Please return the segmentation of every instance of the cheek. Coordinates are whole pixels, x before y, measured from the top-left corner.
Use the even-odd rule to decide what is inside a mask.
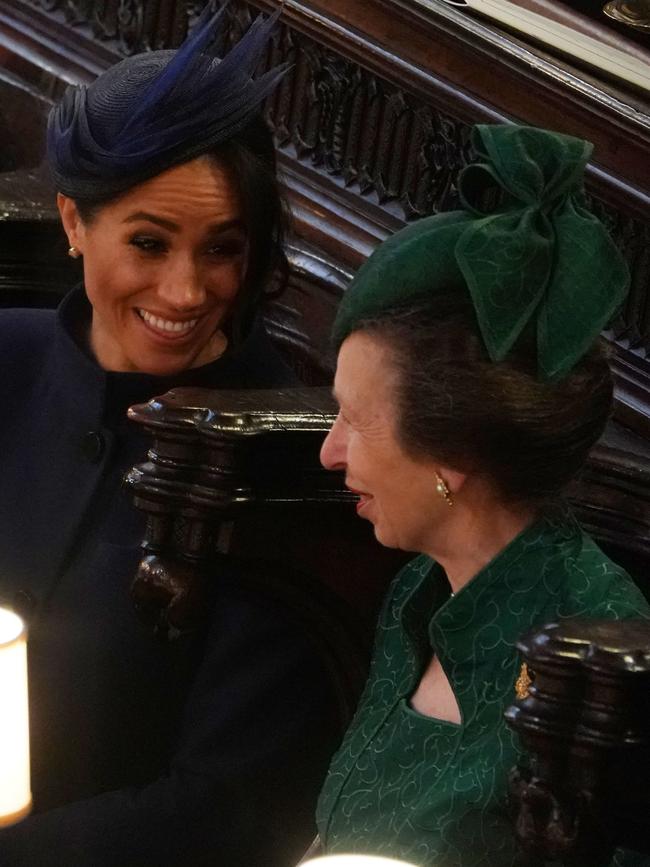
[[[409,516],[409,525],[417,538],[422,538],[423,533],[428,533],[434,528],[439,526],[441,519],[448,517],[445,510],[449,508],[436,491],[435,482],[430,479],[424,471],[421,479],[415,480],[408,490],[408,494],[404,496],[403,509]]]
[[[155,274],[151,273],[153,269],[134,262],[128,255],[108,256],[95,254],[84,259],[84,277],[87,293],[93,305],[104,306],[117,302],[155,280]]]
[[[431,484],[427,473],[422,469],[414,469],[410,466],[395,464],[386,469],[385,475],[379,481],[382,493],[382,504],[398,522],[403,522],[407,526],[430,520],[432,514],[435,510],[437,505],[435,487]]]
[[[233,261],[221,265],[212,269],[207,277],[207,284],[211,295],[220,301],[226,303],[232,302],[238,294],[242,284],[243,279],[242,264],[238,261]]]

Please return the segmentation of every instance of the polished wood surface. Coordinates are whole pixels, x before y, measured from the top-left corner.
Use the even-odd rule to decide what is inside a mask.
[[[162,640],[172,640],[201,621],[206,596],[227,561],[243,581],[281,599],[306,626],[319,647],[337,692],[342,731],[349,722],[364,682],[377,612],[388,582],[408,556],[382,548],[374,539],[371,528],[355,516],[355,498],[345,487],[342,474],[325,471],[318,459],[321,443],[335,416],[330,388],[309,388],[278,391],[179,389],[130,410],[130,419],[148,430],[153,439],[147,463],[134,467],[125,481],[137,507],[148,516],[142,559],[131,590],[137,612]]]
[[[455,175],[469,157],[469,124],[511,117],[587,136],[596,142],[598,162],[590,168],[590,184],[596,206],[620,242],[631,266],[633,285],[626,307],[610,332],[617,386],[616,417],[573,492],[584,524],[643,580],[645,559],[650,553],[650,499],[646,468],[650,463],[650,365],[646,359],[650,338],[650,173],[646,167],[650,141],[650,113],[647,100],[588,74],[467,13],[436,2],[413,0],[288,0],[266,62],[290,61],[291,71],[267,107],[296,221],[290,251],[292,273],[288,291],[266,311],[269,329],[307,385],[329,384],[335,360],[328,335],[336,307],[354,270],[380,240],[410,219],[456,206]],[[79,265],[66,257],[63,234],[57,227],[54,195],[36,158],[50,104],[68,81],[87,81],[124,53],[179,44],[201,4],[182,0],[157,4],[107,2],[92,5],[80,0],[0,0],[1,123],[11,144],[0,181],[0,291],[5,304],[52,303],[80,276]],[[229,7],[226,40],[235,41],[259,8],[272,8],[272,0],[236,1]]]
[[[335,417],[335,406],[330,389],[309,387],[279,391],[178,389],[128,411],[132,421],[143,426],[154,437],[148,462],[133,469],[126,481],[137,506],[148,514],[146,553],[172,552],[179,561],[199,564],[216,551],[243,558],[263,556],[280,564],[289,554],[296,566],[331,588],[363,617],[372,621],[385,584],[406,555],[388,552],[375,543],[370,525],[355,518],[356,497],[345,488],[343,474],[326,471],[319,462],[320,446]],[[369,557],[385,564],[375,574]],[[277,528],[287,525],[288,536]]]
[[[588,171],[588,184],[595,206],[624,250],[632,271],[632,291],[609,335],[615,346],[613,361],[617,379],[617,416],[623,424],[650,437],[650,304],[648,300],[650,285],[650,173],[646,159],[650,144],[650,104],[647,96],[608,82],[464,10],[454,9],[439,0],[288,0],[266,62],[289,61],[292,70],[267,105],[267,115],[276,135],[286,187],[295,214],[297,240],[346,273],[355,269],[381,240],[412,218],[456,207],[455,176],[470,156],[469,130],[472,123],[514,119],[583,136],[596,143],[595,160]],[[124,53],[179,44],[202,4],[184,0],[155,4],[109,0],[97,5],[78,0],[0,0],[0,64],[46,98],[56,98],[68,81],[86,82]],[[235,1],[229,6],[226,42],[236,40],[258,10],[276,8],[274,0]],[[310,323],[322,323],[321,297],[313,307],[303,296],[302,308]],[[302,352],[315,361],[320,350],[318,345]],[[334,281],[336,291],[343,291],[344,279]],[[304,328],[301,341],[310,340]]]
[[[596,208],[611,226],[629,260],[634,281],[628,303],[609,334],[616,347],[613,362],[617,379],[616,421],[580,481],[580,513],[589,528],[626,556],[645,557],[650,547],[650,524],[644,486],[650,436],[650,368],[646,357],[650,339],[650,209],[650,173],[647,168],[650,116],[647,101],[534,49],[496,27],[442,3],[413,0],[288,0],[266,62],[289,61],[293,68],[266,109],[276,137],[287,188],[296,216],[296,233],[290,249],[292,275],[288,292],[266,312],[271,331],[307,384],[322,385],[331,381],[334,359],[328,333],[337,304],[354,269],[381,239],[411,218],[456,206],[455,175],[471,155],[468,142],[470,122],[510,118],[546,124],[594,139],[598,162],[589,169]],[[66,257],[64,238],[56,227],[53,194],[36,157],[49,105],[67,81],[88,81],[123,53],[180,43],[200,5],[180,0],[163,4],[117,3],[88,4],[79,0],[0,0],[1,122],[11,143],[0,180],[0,287],[6,304],[52,302],[80,276],[79,265]],[[274,6],[269,0],[237,1],[229,7],[226,40],[235,41],[259,8]]]
[[[528,761],[510,775],[516,833],[529,864],[542,866],[550,862],[582,867],[608,867],[617,846],[650,854],[650,836],[646,822],[650,813],[650,702],[650,623],[641,620],[624,622],[567,620],[524,636],[518,643],[532,681],[525,694],[506,712],[506,719],[522,740]]]

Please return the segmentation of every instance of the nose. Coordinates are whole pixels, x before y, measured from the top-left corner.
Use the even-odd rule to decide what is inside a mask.
[[[321,448],[320,455],[320,460],[323,466],[329,470],[345,470],[347,463],[347,433],[345,425],[339,413],[324,441]]]
[[[207,294],[200,268],[197,265],[192,256],[180,253],[168,258],[162,271],[158,286],[158,296],[168,307],[178,310],[189,310],[201,307],[205,302]]]

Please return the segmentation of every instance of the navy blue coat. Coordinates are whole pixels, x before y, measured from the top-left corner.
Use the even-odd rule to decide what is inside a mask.
[[[207,630],[169,645],[161,644],[137,621],[129,597],[145,523],[120,488],[124,472],[145,458],[148,440],[125,416],[126,408],[180,384],[220,387],[269,387],[293,384],[295,380],[258,322],[238,350],[172,381],[142,374],[105,373],[84,350],[82,334],[91,311],[79,289],[66,298],[58,311],[0,310],[0,598],[28,615],[34,815],[0,834],[0,865],[118,867],[216,864],[226,867],[289,864],[312,833],[313,806],[337,734],[327,680],[308,638],[285,610],[243,587],[225,570],[218,577]]]

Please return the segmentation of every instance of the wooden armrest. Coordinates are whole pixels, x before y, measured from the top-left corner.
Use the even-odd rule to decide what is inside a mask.
[[[529,760],[511,773],[511,789],[517,838],[529,864],[541,864],[551,861],[578,867],[607,867],[617,846],[650,854],[650,836],[646,819],[650,813],[650,702],[650,622],[640,620],[612,621],[570,619],[533,631],[517,642],[532,679],[526,695],[506,711],[506,720],[518,733]]]

